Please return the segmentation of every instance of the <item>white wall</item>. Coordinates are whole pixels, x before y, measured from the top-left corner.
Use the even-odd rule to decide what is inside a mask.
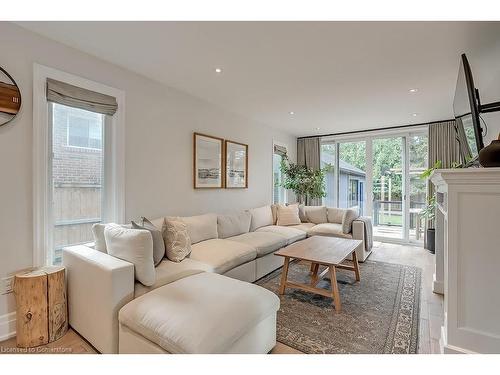
[[[169,214],[176,215],[190,215],[209,211],[224,212],[267,204],[272,200],[272,140],[287,144],[293,160],[295,156],[296,139],[291,136],[222,110],[196,98],[157,83],[138,75],[32,33],[10,23],[0,22],[0,63],[16,80],[22,92],[22,110],[14,122],[0,128],[0,278],[32,265],[32,194],[32,83],[34,62],[55,68],[124,90],[126,94],[126,214],[127,221],[141,215],[152,217]],[[249,144],[249,188],[245,190],[219,190],[201,191],[192,189],[192,131],[197,131]],[[0,338],[2,334],[2,316],[14,310],[14,301],[12,294],[0,297]]]
[[[479,90],[482,104],[500,101],[500,38],[495,34],[488,49],[479,51],[465,51],[470,63],[475,85]],[[484,139],[485,146],[490,144],[493,139],[497,139],[500,132],[500,112],[486,113],[481,115],[487,125],[488,132]]]

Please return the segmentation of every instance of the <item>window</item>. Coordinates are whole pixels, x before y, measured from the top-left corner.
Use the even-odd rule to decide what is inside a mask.
[[[67,146],[102,150],[102,129],[103,115],[75,108],[60,106],[65,108],[59,110],[61,117],[66,118],[67,140]]]
[[[91,228],[94,223],[103,222],[124,223],[124,125],[125,97],[122,91],[41,65],[34,64],[33,109],[34,131],[33,136],[34,170],[34,239],[33,266],[57,264],[61,261],[62,247],[90,242],[93,240]]]
[[[274,144],[273,161],[273,204],[282,204],[286,203],[287,199],[286,195],[286,191],[281,185],[283,181],[283,175],[280,168],[281,163],[283,159],[286,154],[286,147],[278,145]]]
[[[91,229],[93,224],[101,222],[103,218],[104,166],[105,151],[102,147],[102,142],[105,123],[105,116],[100,114],[55,103],[48,103],[52,133],[52,158],[49,167],[51,178],[52,194],[52,204],[51,217],[53,224],[53,251],[49,263],[56,264],[60,263],[62,247],[79,244],[93,241],[93,237]],[[67,145],[78,147],[74,149],[67,149],[64,135],[67,133]],[[87,150],[93,148],[93,153]]]
[[[336,145],[333,143],[325,143],[321,145],[321,168],[328,167],[328,169],[325,175],[325,183],[326,197],[323,198],[323,204],[329,207],[337,207],[336,192],[337,190],[335,181],[336,151]]]

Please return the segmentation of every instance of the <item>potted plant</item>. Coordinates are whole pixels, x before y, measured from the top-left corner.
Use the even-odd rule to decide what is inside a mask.
[[[432,253],[436,252],[435,251],[435,229],[434,224],[436,205],[436,197],[435,192],[428,200],[427,204],[420,213],[420,216],[424,217],[427,220],[428,226],[426,230],[425,242],[424,247]],[[432,167],[425,170],[420,176],[421,180],[422,179],[428,180],[434,170],[441,168],[442,164],[441,160],[437,160]]]
[[[318,170],[313,170],[303,165],[299,165],[289,162],[288,157],[283,157],[280,165],[280,169],[284,177],[281,186],[294,192],[299,203],[305,203],[308,196],[310,199],[317,198],[322,198],[326,196],[325,181],[325,173],[330,170],[331,166],[327,166]]]

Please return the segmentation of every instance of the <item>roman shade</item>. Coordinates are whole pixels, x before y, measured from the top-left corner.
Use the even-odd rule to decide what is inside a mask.
[[[72,107],[107,115],[114,115],[118,109],[118,105],[115,97],[96,92],[68,84],[63,82],[48,78],[46,93],[48,101]]]
[[[287,155],[287,151],[286,147],[274,144],[274,153],[281,156],[285,156]]]

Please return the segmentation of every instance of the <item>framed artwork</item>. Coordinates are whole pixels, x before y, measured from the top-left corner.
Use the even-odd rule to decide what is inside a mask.
[[[223,188],[224,186],[223,158],[224,140],[220,138],[198,133],[194,133],[193,141],[194,145],[193,152],[193,181],[195,189],[212,188]]]
[[[225,145],[226,177],[225,175],[226,188],[248,188],[248,145],[228,140],[226,140]]]

